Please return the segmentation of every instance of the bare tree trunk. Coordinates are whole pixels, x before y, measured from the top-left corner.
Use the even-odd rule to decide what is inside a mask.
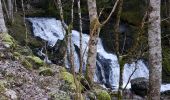
[[[13,13],[13,0],[7,0],[8,7],[9,19],[10,24],[12,24],[14,22]]]
[[[91,86],[93,83],[93,78],[95,73],[96,63],[97,46],[98,39],[100,31],[100,26],[101,28],[100,22],[99,22],[97,13],[96,0],[87,0],[88,4],[89,15],[90,21],[90,36],[88,53],[87,62],[86,74],[86,78]]]
[[[80,45],[80,70],[79,68],[80,76],[82,74],[83,60],[83,56],[82,51],[83,53],[82,48],[82,24],[81,13],[81,9],[80,0],[77,1],[78,8],[79,22],[80,38],[80,41],[79,39]]]
[[[4,19],[2,7],[1,0],[0,2],[0,33],[6,33],[7,31],[7,30]]]
[[[149,52],[149,64],[150,68],[149,73],[149,100],[160,100],[160,88],[162,79],[161,75],[162,69],[162,56],[161,39],[161,28],[160,23],[161,25],[160,18],[160,12],[161,0],[150,0],[150,7],[149,20],[150,24],[148,26],[148,36]]]
[[[104,26],[108,21],[115,10],[116,7],[119,0],[116,1],[114,6],[113,7],[111,12],[105,21],[101,23],[99,21],[97,13],[96,0],[87,0],[89,14],[90,22],[90,38],[88,46],[89,49],[88,50],[87,62],[86,73],[86,78],[91,86],[92,84],[93,86],[93,80],[95,72],[96,66],[96,62],[97,46],[98,40],[100,31],[102,26]]]
[[[118,67],[120,67],[119,80],[119,94],[118,92],[119,96],[118,94],[118,99],[122,99],[122,95],[123,83],[123,77],[124,63],[122,63],[123,61],[122,62],[123,58],[118,57],[120,56],[119,49],[119,40],[120,28],[119,30],[120,24],[120,20],[122,9],[123,4],[123,0],[120,0],[118,4],[117,12],[116,21],[114,28],[115,40],[115,47],[116,51],[115,49],[117,55],[120,66]]]
[[[27,46],[28,40],[28,32],[26,22],[25,13],[25,9],[24,2],[25,1],[21,0],[22,9],[23,15],[23,19],[25,30],[25,43],[26,41],[25,45]]]

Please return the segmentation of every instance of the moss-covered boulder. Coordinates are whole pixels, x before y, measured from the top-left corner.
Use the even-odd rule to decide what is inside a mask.
[[[33,68],[36,69],[40,68],[40,67],[44,66],[44,61],[39,58],[40,57],[34,56],[27,56],[25,57],[27,61],[28,60],[32,65],[33,63]]]
[[[52,76],[53,74],[53,72],[51,68],[44,67],[40,67],[39,72],[40,75],[47,76]]]
[[[98,100],[111,100],[111,98],[107,91],[106,90],[96,89],[95,91],[97,99]]]
[[[12,37],[7,33],[3,33],[1,37],[2,37],[2,41],[5,47],[10,48],[10,47],[14,47],[15,46],[15,42],[13,38],[14,37]]]
[[[66,85],[67,85],[69,86],[65,86],[70,90],[76,90],[76,84],[75,86],[74,78],[72,74],[68,72],[61,72],[61,79],[65,81]]]

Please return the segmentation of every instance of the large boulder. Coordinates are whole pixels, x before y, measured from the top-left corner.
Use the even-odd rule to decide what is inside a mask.
[[[131,89],[134,93],[143,97],[146,96],[149,89],[149,80],[143,77],[139,77],[141,78],[136,78],[131,80]]]

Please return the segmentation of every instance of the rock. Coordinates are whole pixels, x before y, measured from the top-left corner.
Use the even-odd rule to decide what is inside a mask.
[[[7,91],[6,89],[5,95],[11,99],[13,100],[17,100],[17,96],[15,91],[8,89]]]
[[[89,91],[88,93],[87,91],[86,97],[90,100],[96,100],[96,96],[93,92]]]
[[[2,42],[3,42],[5,47],[8,48],[12,47],[12,45],[13,47],[15,42],[13,38],[14,37],[11,37],[8,33],[4,33],[2,36]]]
[[[97,100],[111,100],[111,98],[107,91],[105,90],[97,89],[95,90],[96,94]]]
[[[143,97],[147,95],[147,91],[149,90],[149,80],[143,77],[139,77],[141,78],[136,78],[131,80],[131,89],[134,93]]]
[[[69,86],[65,86],[70,90],[76,90],[76,86],[74,82],[74,78],[72,74],[68,72],[61,72],[61,79],[63,79],[68,85]]]
[[[33,56],[27,56],[26,59],[27,60],[35,66],[32,67],[36,69],[43,66],[44,64],[43,59],[42,61],[39,57]]]
[[[170,90],[169,90],[162,92],[161,95],[161,100],[170,100]]]
[[[39,73],[40,75],[47,76],[52,76],[53,74],[53,72],[51,68],[44,67],[40,67],[39,71],[40,69]]]

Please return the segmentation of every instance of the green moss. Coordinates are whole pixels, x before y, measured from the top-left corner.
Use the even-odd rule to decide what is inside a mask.
[[[66,67],[61,67],[60,70],[60,72],[66,72],[68,71],[64,68]]]
[[[13,38],[14,37],[12,37],[7,33],[3,33],[2,36],[2,41],[6,47],[10,47],[15,46],[15,42]]]
[[[28,69],[32,69],[33,67],[31,63],[25,59],[23,59],[22,62],[21,62],[24,67]]]
[[[42,66],[44,66],[44,64],[43,59],[42,61],[39,57],[35,56],[26,56],[26,60],[27,60],[35,66],[32,67],[36,69]]]
[[[16,60],[19,60],[21,56],[21,54],[17,52],[14,52],[13,55]]]
[[[107,91],[98,89],[96,89],[95,92],[96,92],[97,100],[111,100],[111,98]]]
[[[53,72],[51,68],[44,67],[40,67],[39,72],[39,74],[45,76],[49,76],[53,75]]]
[[[0,93],[4,92],[6,90],[5,85],[8,83],[4,80],[0,80]]]
[[[76,90],[76,86],[74,80],[74,78],[72,74],[68,72],[61,72],[61,78],[66,81],[66,83],[70,84],[69,85],[69,88],[72,90]]]

